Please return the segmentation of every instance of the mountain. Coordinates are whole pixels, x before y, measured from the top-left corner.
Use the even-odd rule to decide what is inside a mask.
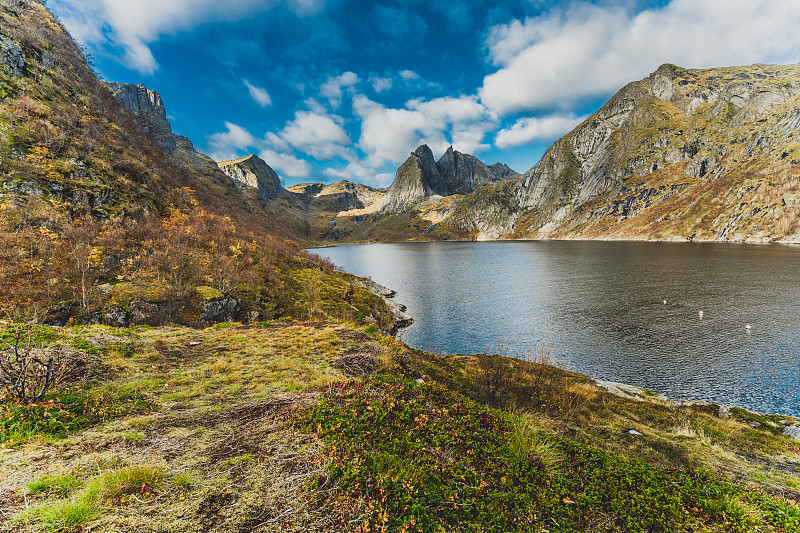
[[[518,181],[513,191],[515,225],[512,236],[549,237],[733,240],[797,240],[800,181],[800,132],[800,67],[762,65],[708,69],[687,69],[665,64],[647,78],[627,85],[591,117],[558,141],[546,152],[545,156]]]
[[[279,178],[264,162],[252,157],[223,166],[237,179],[230,177],[211,159],[195,150],[190,140],[173,132],[161,96],[143,85],[102,83],[92,71],[83,54],[61,24],[39,0],[0,0],[0,312],[5,320],[43,322],[56,325],[102,323],[118,326],[174,323],[195,326],[223,321],[322,320],[334,318],[369,324],[390,332],[401,325],[384,299],[359,286],[357,278],[334,270],[330,264],[305,252],[295,240],[310,234],[309,215],[293,208],[304,203],[281,190]]]
[[[219,162],[218,166],[233,182],[238,188],[245,188],[249,187],[257,189],[263,200],[275,198],[285,193],[278,175],[265,161],[254,155],[227,161]]]
[[[451,146],[439,160],[435,161],[430,148],[425,144],[416,149],[397,171],[394,181],[377,209],[377,213],[381,215],[401,213],[410,209],[427,198],[435,195],[445,197],[458,194],[469,194],[479,185],[511,179],[518,176],[505,165],[487,166],[472,155],[463,154],[454,150]]]
[[[626,85],[593,115],[553,144],[532,168],[521,177],[500,164],[487,167],[472,157],[450,150],[436,163],[428,147],[420,146],[398,170],[393,184],[382,201],[364,210],[339,213],[336,223],[345,240],[410,240],[530,238],[684,240],[780,242],[800,242],[800,66],[759,65],[705,69],[688,69],[666,64],[645,79]]]

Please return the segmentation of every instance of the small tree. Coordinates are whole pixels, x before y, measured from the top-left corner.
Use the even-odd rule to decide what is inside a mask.
[[[17,327],[12,342],[3,340],[0,355],[0,384],[5,390],[6,396],[25,404],[41,400],[49,390],[63,381],[67,374],[66,353],[58,350],[50,350],[34,346],[32,332],[30,328]]]

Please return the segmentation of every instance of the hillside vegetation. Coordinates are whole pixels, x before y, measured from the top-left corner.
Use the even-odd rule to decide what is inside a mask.
[[[120,107],[105,85],[98,81],[70,36],[39,1],[0,1],[0,189],[0,314],[16,320],[34,319],[54,324],[98,322],[119,325],[178,323],[192,325],[229,320],[320,319],[359,320],[391,329],[391,317],[383,301],[352,283],[353,277],[334,271],[330,265],[303,252],[292,237],[302,232],[288,220],[262,208],[261,202],[240,190],[218,169],[170,157],[137,125],[130,113]]]
[[[340,322],[254,324],[222,324],[202,330],[176,327],[116,329],[102,326],[34,329],[30,336],[40,349],[69,351],[84,371],[43,401],[26,405],[4,404],[0,425],[0,468],[5,473],[0,495],[0,531],[440,531],[777,532],[800,531],[798,443],[779,433],[786,417],[767,417],[732,408],[730,417],[713,405],[673,406],[644,390],[636,400],[613,396],[584,376],[546,365],[547,351],[531,354],[527,361],[486,354],[441,357],[412,349],[374,330]]]

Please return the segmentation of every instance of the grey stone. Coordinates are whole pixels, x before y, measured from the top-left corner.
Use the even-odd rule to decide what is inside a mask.
[[[276,172],[264,161],[255,155],[250,155],[243,158],[218,163],[219,167],[233,182],[238,188],[256,188],[263,199],[275,198],[282,195],[285,191],[281,185],[280,179]]]
[[[110,308],[104,312],[103,317],[109,324],[121,327],[125,327],[129,325],[129,316],[126,310],[120,307],[115,306]]]
[[[236,320],[241,313],[239,302],[229,297],[209,302],[205,306],[201,321],[210,323],[229,322]]]
[[[164,152],[170,154],[176,151],[176,140],[171,128],[162,99],[156,91],[148,90],[144,84],[129,84],[113,82],[104,83],[111,91],[116,100],[126,109],[130,111],[139,126],[161,145]]]
[[[19,76],[23,74],[26,64],[26,60],[22,50],[18,43],[14,42],[8,37],[4,35],[0,35],[0,66],[7,76]]]
[[[782,434],[791,438],[795,440],[800,440],[800,425],[793,425],[783,428]]]

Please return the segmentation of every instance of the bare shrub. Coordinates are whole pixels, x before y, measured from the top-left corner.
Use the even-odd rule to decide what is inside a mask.
[[[46,348],[36,345],[31,328],[16,327],[12,327],[13,340],[9,341],[3,340],[0,349],[0,384],[5,390],[6,397],[25,404],[42,400],[49,391],[78,374],[85,363],[83,359],[70,351]]]

